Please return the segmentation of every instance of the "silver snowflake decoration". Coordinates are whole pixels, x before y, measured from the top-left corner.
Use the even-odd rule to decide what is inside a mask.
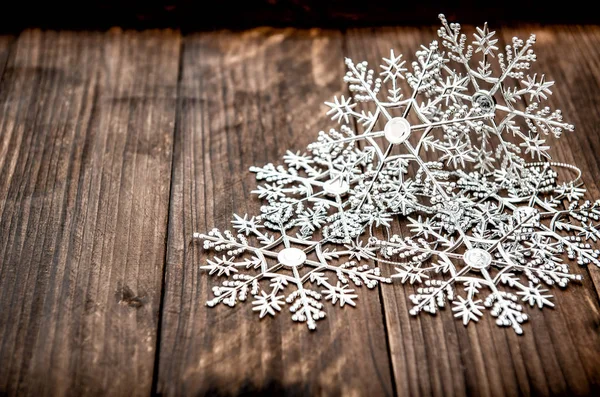
[[[276,166],[271,164],[261,167],[250,167],[251,171],[256,173],[257,180],[265,182],[252,192],[268,202],[261,209],[264,225],[273,230],[295,230],[304,238],[312,238],[318,230],[324,239],[331,242],[348,243],[360,235],[366,225],[385,222],[385,218],[378,218],[376,214],[359,211],[344,197],[355,194],[355,189],[365,177],[364,169],[371,167],[374,154],[370,148],[361,151],[355,147],[355,141],[347,144],[333,145],[327,148],[311,148],[311,155],[289,152],[283,158],[285,165]],[[343,134],[333,129],[329,135],[339,136]]]
[[[592,246],[600,236],[600,201],[577,203],[584,191],[572,182],[560,184],[556,182],[557,172],[552,168],[563,167],[579,173],[575,167],[558,163],[534,163],[520,171],[527,178],[508,181],[502,178],[499,183],[487,181],[480,173],[467,173],[460,171],[453,173],[455,194],[450,199],[438,203],[438,210],[432,217],[411,219],[409,226],[414,235],[403,238],[394,235],[389,241],[371,238],[369,245],[379,249],[384,258],[398,261],[394,277],[402,282],[419,285],[416,293],[410,297],[414,305],[411,314],[416,315],[423,311],[433,314],[451,302],[452,309],[465,325],[480,318],[487,307],[499,326],[510,326],[520,335],[523,331],[520,325],[529,318],[524,312],[524,305],[541,307],[554,306],[551,300],[554,285],[564,289],[570,281],[581,280],[581,276],[572,274],[565,259],[575,260],[579,265],[593,264],[600,267],[600,251]]]
[[[416,286],[411,314],[434,313],[447,305],[466,326],[489,312],[500,326],[511,326],[519,335],[528,317],[525,306],[551,307],[554,291],[582,278],[570,271],[570,262],[600,266],[600,251],[593,246],[600,237],[600,201],[586,201],[579,168],[549,161],[547,138],[574,128],[563,120],[561,112],[544,105],[554,84],[541,74],[527,74],[536,58],[533,49],[535,35],[523,40],[516,38],[500,52],[495,34],[486,25],[477,29],[470,42],[458,24],[450,23],[441,15],[442,27],[437,31],[441,41],[420,47],[410,65],[392,50],[376,71],[365,62],[345,61],[348,71],[344,78],[352,95],[336,97],[327,103],[327,114],[340,126],[322,132],[302,151],[288,150],[280,165],[270,164],[250,168],[259,182],[254,192],[263,202],[260,216],[233,216],[233,232],[215,230],[194,237],[204,241],[204,248],[216,254],[200,268],[223,281],[212,289],[215,297],[207,303],[211,307],[221,303],[231,307],[250,298],[259,317],[274,316],[287,306],[294,321],[305,322],[311,330],[325,315],[325,305],[354,306],[357,297],[355,288],[364,284],[369,288],[394,280]],[[392,224],[403,222],[409,225],[410,236],[381,239],[375,229],[388,231]],[[558,169],[572,173],[570,181],[559,180]],[[425,152],[433,153],[435,161],[425,160]]]
[[[493,115],[485,126],[474,149],[478,164],[484,171],[493,171],[493,157],[500,160],[499,168],[515,172],[522,166],[525,157],[540,159],[550,157],[547,152],[546,136],[551,135],[559,138],[564,130],[572,131],[574,126],[563,121],[561,110],[552,110],[543,104],[552,93],[553,81],[547,81],[544,74],[526,74],[537,59],[533,49],[536,39],[534,34],[526,40],[514,37],[511,44],[507,45],[504,52],[499,51],[494,31],[490,32],[486,24],[481,28],[477,28],[471,44],[467,44],[468,39],[457,23],[448,23],[443,15],[439,15],[443,26],[437,31],[450,62],[445,69],[448,75],[443,95],[458,104],[466,103],[477,104],[487,112]],[[513,136],[521,141],[518,145],[510,142],[507,138]],[[492,145],[491,137],[497,138],[499,144]],[[527,127],[523,128],[515,121],[522,120]],[[458,66],[450,70],[449,64]],[[495,62],[498,68],[492,67]]]
[[[355,287],[365,286],[371,290],[381,282],[388,283],[392,280],[381,276],[379,268],[370,266],[366,260],[374,257],[373,249],[358,243],[351,243],[340,249],[328,249],[323,241],[313,241],[287,235],[284,226],[276,235],[265,232],[259,218],[235,215],[232,225],[237,232],[213,230],[206,234],[194,234],[196,238],[204,241],[204,249],[213,251],[216,255],[200,268],[211,275],[224,279],[220,285],[213,287],[214,298],[206,303],[211,307],[221,303],[231,307],[252,298],[252,309],[258,313],[259,317],[274,316],[287,306],[293,320],[306,323],[309,329],[315,330],[317,321],[326,317],[325,302],[342,307],[346,305],[355,306]]]

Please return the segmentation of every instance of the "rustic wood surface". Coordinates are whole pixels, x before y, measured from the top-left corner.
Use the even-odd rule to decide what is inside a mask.
[[[203,304],[211,294],[212,281],[197,268],[205,256],[190,240],[192,232],[227,226],[232,213],[257,212],[261,202],[249,193],[257,183],[247,170],[250,165],[277,161],[286,149],[302,150],[318,131],[331,125],[322,102],[347,91],[342,81],[344,55],[376,64],[392,47],[409,59],[419,45],[435,39],[435,27],[336,30],[258,29],[237,32],[223,31],[185,35],[169,30],[153,31],[63,32],[28,30],[14,36],[0,36],[0,395],[262,395],[521,395],[600,395],[600,270],[575,268],[586,279],[555,295],[556,309],[527,310],[531,318],[522,337],[496,326],[488,315],[476,326],[465,327],[446,310],[433,317],[425,315],[414,318],[408,315],[409,288],[400,285],[386,286],[375,292],[360,288],[357,308],[334,309],[312,334],[283,315],[260,322],[247,306],[209,309]],[[576,131],[553,141],[553,160],[577,163],[592,197],[600,198],[600,26],[519,26],[502,31],[504,41],[534,32],[538,35],[536,70],[557,81],[551,101],[576,125]]]

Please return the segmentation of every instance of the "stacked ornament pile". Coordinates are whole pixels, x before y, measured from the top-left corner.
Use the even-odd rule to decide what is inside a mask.
[[[572,264],[600,266],[600,251],[592,246],[600,236],[600,201],[585,201],[578,167],[549,161],[547,139],[575,129],[563,120],[561,112],[544,105],[553,84],[540,74],[527,74],[535,59],[533,34],[526,41],[516,38],[501,51],[487,25],[477,28],[470,45],[460,26],[441,17],[440,40],[418,50],[411,65],[392,51],[377,72],[366,63],[346,59],[347,73],[344,77],[352,96],[334,98],[327,113],[340,126],[320,133],[304,152],[287,151],[281,164],[250,168],[260,183],[254,192],[264,202],[259,215],[233,216],[232,230],[193,234],[215,255],[200,267],[223,281],[213,288],[214,298],[206,302],[210,307],[220,304],[231,306],[250,300],[260,319],[288,309],[294,321],[305,323],[311,331],[325,315],[327,305],[356,305],[356,287],[374,288],[381,283],[397,282],[415,285],[410,314],[435,313],[446,306],[466,325],[476,321],[488,311],[500,326],[510,327],[521,335],[527,306],[553,306],[551,292],[582,278],[569,270]]]

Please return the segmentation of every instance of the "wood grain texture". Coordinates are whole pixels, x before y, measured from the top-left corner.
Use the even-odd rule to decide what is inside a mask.
[[[102,33],[43,32],[35,30],[22,32],[10,54],[0,89],[0,235],[0,391],[13,395],[147,395],[151,388],[158,321],[159,301],[164,260],[179,52],[179,34],[172,32],[124,33],[118,30]]]
[[[173,31],[120,32],[60,32],[28,30],[16,37],[0,36],[0,395],[255,395],[479,395],[600,395],[600,270],[595,268],[574,268],[585,280],[555,293],[555,310],[530,308],[524,336],[497,327],[490,315],[465,328],[447,308],[433,317],[425,313],[416,318],[409,315],[411,287],[397,284],[381,286],[379,292],[357,287],[357,307],[331,308],[315,333],[291,321],[285,308],[278,317],[259,320],[249,304],[209,309],[204,304],[217,280],[198,269],[208,255],[189,240],[193,232],[228,227],[233,213],[259,213],[260,199],[249,193],[257,184],[248,166],[279,162],[286,149],[301,151],[320,131],[335,125],[325,114],[323,102],[348,91],[342,81],[345,55],[377,66],[392,47],[410,62],[417,47],[437,38],[435,27],[337,30],[259,29],[237,32],[221,31],[185,36]],[[556,82],[550,102],[576,125],[576,131],[550,141],[553,160],[579,165],[591,198],[600,198],[600,139],[599,114],[600,26],[534,26],[496,28],[504,42],[536,32],[538,61],[533,68]]]
[[[327,320],[319,322],[317,331],[310,333],[304,324],[293,324],[286,308],[275,319],[265,318],[261,322],[248,304],[241,304],[232,309],[221,306],[210,310],[204,304],[212,295],[211,287],[218,281],[199,270],[199,265],[209,257],[198,252],[201,244],[188,245],[192,232],[208,230],[213,227],[230,228],[232,213],[258,213],[260,202],[251,192],[257,184],[247,168],[252,165],[278,161],[287,149],[302,150],[328,122],[322,102],[345,89],[340,78],[343,74],[342,37],[338,32],[258,29],[242,33],[221,32],[187,37],[184,44],[183,69],[175,155],[159,376],[157,391],[166,395],[236,395],[244,393],[282,395],[392,395],[392,387],[380,302],[376,292],[358,288],[358,308],[329,309]]]

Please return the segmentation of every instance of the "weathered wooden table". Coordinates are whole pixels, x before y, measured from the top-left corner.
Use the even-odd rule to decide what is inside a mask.
[[[204,304],[214,281],[199,271],[201,252],[187,247],[192,232],[227,226],[233,211],[257,213],[261,202],[250,194],[256,183],[247,167],[278,160],[287,148],[301,150],[320,130],[331,127],[322,102],[345,92],[343,56],[369,60],[374,65],[393,48],[410,60],[418,46],[436,38],[434,27],[345,30],[276,30],[265,28],[239,32],[224,31],[186,35],[173,31],[46,32],[31,30],[0,39],[0,393],[27,395],[228,395],[260,393],[308,395],[582,395],[600,393],[599,270],[576,268],[586,279],[555,296],[556,309],[527,309],[531,318],[522,337],[496,326],[490,316],[466,328],[446,309],[435,317],[408,315],[408,288],[399,285],[382,288],[378,294],[358,288],[359,306],[330,312],[313,334],[284,315],[259,321],[248,307],[208,309]],[[578,164],[591,197],[600,198],[600,27],[524,26],[502,30],[504,40],[537,32],[538,71],[558,81],[551,100],[578,129],[552,142],[553,159]]]

